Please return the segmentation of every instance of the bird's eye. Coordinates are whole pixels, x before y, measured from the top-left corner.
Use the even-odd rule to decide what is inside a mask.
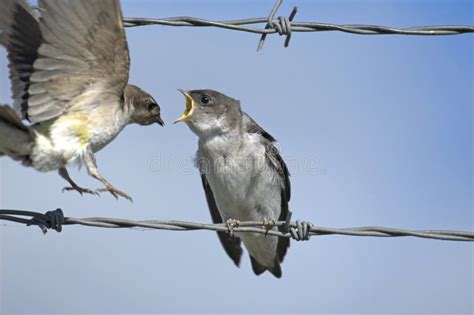
[[[204,104],[208,104],[210,102],[210,98],[207,96],[205,95],[201,97],[201,102]]]
[[[147,109],[151,111],[152,110],[156,107],[156,104],[153,102],[151,101],[147,103]]]

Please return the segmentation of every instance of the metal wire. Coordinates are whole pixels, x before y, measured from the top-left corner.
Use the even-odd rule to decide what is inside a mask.
[[[269,223],[260,221],[251,221],[239,222],[237,226],[232,227],[225,223],[219,224],[210,224],[170,220],[144,220],[136,221],[125,219],[100,217],[84,218],[78,218],[64,217],[62,210],[49,211],[44,214],[43,213],[19,210],[0,209],[0,220],[9,221],[28,225],[35,225],[40,227],[45,234],[48,229],[54,229],[60,233],[62,226],[69,225],[78,225],[105,228],[133,228],[137,227],[141,228],[174,231],[187,231],[206,230],[220,232],[225,232],[231,234],[235,232],[244,233],[256,233],[265,234],[287,238],[293,237],[291,232],[280,232],[276,230],[269,230]],[[432,239],[454,241],[474,241],[474,232],[466,231],[434,230],[409,230],[374,226],[347,228],[330,228],[317,226],[308,223],[309,236],[336,235],[374,237],[405,237],[409,236],[414,237]],[[284,221],[271,222],[271,227],[286,227],[293,230],[303,223],[299,221],[289,223]]]
[[[134,27],[148,25],[159,25],[189,27],[214,27],[258,34],[262,34],[258,46],[257,51],[262,48],[267,35],[278,33],[279,35],[286,36],[285,47],[288,46],[292,33],[297,32],[310,32],[337,31],[354,34],[365,35],[426,35],[430,36],[445,35],[455,35],[474,32],[474,26],[459,25],[424,26],[405,28],[396,28],[377,25],[353,24],[345,24],[347,25],[313,22],[292,21],[297,12],[297,7],[294,7],[288,18],[281,16],[275,18],[276,13],[283,0],[277,0],[271,11],[270,15],[266,17],[221,21],[216,21],[190,17],[175,17],[158,19],[148,18],[124,18],[124,25],[128,27]],[[266,23],[263,29],[249,26],[249,25],[255,25]]]

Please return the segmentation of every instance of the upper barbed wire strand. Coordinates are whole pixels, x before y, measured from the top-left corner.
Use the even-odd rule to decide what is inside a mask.
[[[283,0],[277,0],[268,17],[264,17],[234,20],[220,21],[215,21],[192,17],[175,17],[158,19],[148,18],[124,18],[124,25],[127,27],[133,27],[149,25],[159,25],[183,27],[212,27],[232,30],[252,33],[261,34],[257,50],[258,51],[262,48],[267,35],[278,34],[281,36],[286,36],[284,47],[288,47],[292,33],[297,32],[314,32],[337,31],[353,34],[364,35],[416,35],[429,36],[456,35],[474,32],[474,26],[464,25],[450,25],[424,26],[405,28],[396,28],[377,25],[355,24],[335,24],[315,22],[311,22],[293,21],[298,9],[295,6],[288,17],[279,16],[275,18],[276,13]],[[266,23],[264,28],[251,27],[248,25],[256,25]]]
[[[448,25],[424,26],[405,28],[396,28],[377,25],[355,24],[335,24],[315,22],[291,21],[292,32],[309,32],[338,31],[363,35],[387,35],[391,34],[410,35],[455,35],[474,32],[474,26],[462,25]],[[263,29],[244,26],[265,23],[269,21],[265,18],[255,18],[238,20],[218,21],[209,20],[191,17],[173,17],[169,18],[158,19],[148,18],[124,18],[125,27],[135,27],[149,25],[182,26],[180,27],[215,27],[240,31],[259,34],[271,34],[278,33],[277,29],[272,27]]]

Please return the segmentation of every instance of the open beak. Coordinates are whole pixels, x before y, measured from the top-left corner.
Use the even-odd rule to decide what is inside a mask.
[[[192,98],[189,94],[188,91],[183,91],[185,90],[177,89],[185,96],[186,100],[186,107],[184,113],[173,123],[175,124],[179,122],[183,122],[189,119],[189,118],[192,114],[194,110],[193,102]]]

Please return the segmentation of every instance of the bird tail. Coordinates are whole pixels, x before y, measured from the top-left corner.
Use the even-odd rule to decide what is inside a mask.
[[[250,257],[252,268],[254,272],[257,276],[268,270],[271,274],[272,274],[277,278],[281,278],[282,276],[282,272],[281,268],[280,263],[276,258],[272,267],[268,267],[260,264],[254,257],[250,256]]]
[[[0,155],[7,155],[15,160],[21,160],[25,162],[29,161],[30,155],[32,152],[35,142],[35,132],[30,127],[23,124],[18,116],[11,107],[4,105],[0,105]]]

